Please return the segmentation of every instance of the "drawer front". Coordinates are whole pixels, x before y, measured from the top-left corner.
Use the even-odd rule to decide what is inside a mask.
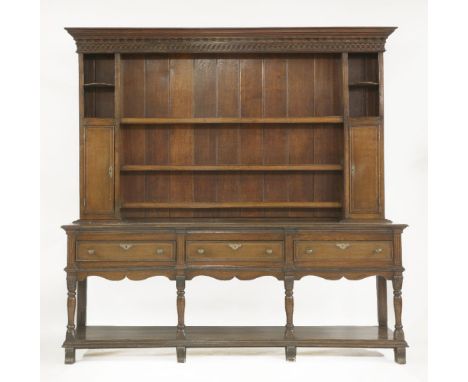
[[[295,241],[294,258],[296,262],[302,262],[311,263],[315,265],[347,265],[351,266],[364,263],[370,265],[374,264],[391,263],[392,259],[392,241]]]
[[[175,261],[175,247],[174,242],[155,242],[133,241],[109,241],[105,242],[89,241],[79,241],[77,244],[77,260],[80,261]]]
[[[186,256],[187,262],[203,262],[207,261],[224,262],[282,262],[284,257],[283,250],[283,242],[279,241],[199,241],[188,241],[186,245]]]

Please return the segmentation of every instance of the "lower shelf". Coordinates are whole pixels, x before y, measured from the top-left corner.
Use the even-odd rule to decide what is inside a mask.
[[[78,328],[75,339],[64,343],[63,347],[88,349],[95,348],[129,348],[174,347],[178,346],[189,347],[272,347],[292,346],[303,347],[339,347],[372,348],[384,348],[407,347],[406,341],[393,340],[393,330],[376,326],[295,326],[293,336],[285,336],[285,326],[189,326],[185,328],[185,338],[177,338],[177,328],[173,326],[89,326]]]

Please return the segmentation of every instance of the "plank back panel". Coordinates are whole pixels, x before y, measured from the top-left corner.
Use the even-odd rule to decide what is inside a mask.
[[[184,118],[199,117],[249,117],[253,118],[274,117],[305,117],[342,115],[340,56],[336,55],[320,55],[314,54],[298,56],[264,55],[251,56],[233,55],[148,55],[122,55],[122,117]],[[122,128],[123,148],[121,164],[214,165],[240,165],[341,164],[343,147],[341,125],[291,124],[253,124],[249,125],[223,124],[170,124],[138,127],[127,125]],[[342,176],[340,172],[323,173],[307,172],[234,172],[167,172],[122,173],[121,184],[123,202],[170,202],[287,202],[340,201]],[[260,217],[265,216],[288,217],[337,217],[340,211],[305,209],[248,208],[244,209],[149,210],[123,211],[125,217]]]

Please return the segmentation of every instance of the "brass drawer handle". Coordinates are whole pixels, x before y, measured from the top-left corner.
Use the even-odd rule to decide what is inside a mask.
[[[89,255],[94,255],[95,254],[95,250],[93,249],[88,249],[87,251]]]
[[[350,244],[348,243],[337,243],[336,246],[342,250],[344,250],[348,248],[349,246],[350,248]]]
[[[376,248],[374,251],[375,254],[378,254],[383,252],[383,249],[381,248]]]
[[[313,253],[313,249],[309,248],[308,247],[305,251],[306,254],[312,254]]]
[[[242,247],[242,244],[238,243],[229,243],[228,245],[231,249],[236,250],[237,250]]]
[[[266,254],[273,254],[273,249],[269,248],[265,250]]]
[[[121,242],[120,247],[125,250],[128,250],[134,245],[126,243],[122,243]]]
[[[206,251],[202,248],[198,248],[200,249],[197,249],[197,253],[200,254],[204,254],[205,252]]]
[[[160,248],[159,247],[156,251],[156,254],[161,255],[164,253],[164,249]]]

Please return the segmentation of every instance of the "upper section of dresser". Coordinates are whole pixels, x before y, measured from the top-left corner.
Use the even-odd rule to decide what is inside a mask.
[[[79,56],[80,116],[80,208],[82,220],[112,219],[245,218],[275,218],[299,220],[384,220],[383,129],[383,54],[386,39],[395,28],[367,28],[132,29],[128,28],[66,28],[76,41]]]

